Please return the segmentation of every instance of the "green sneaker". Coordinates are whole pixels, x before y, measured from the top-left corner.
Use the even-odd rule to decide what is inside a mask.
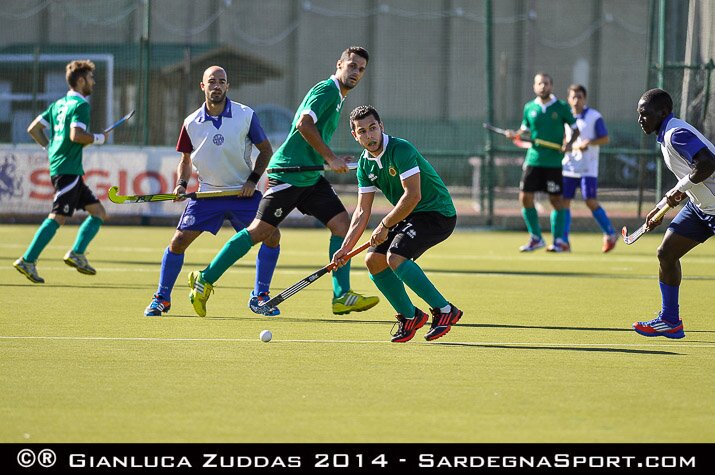
[[[339,315],[347,314],[353,311],[360,312],[367,310],[375,306],[379,302],[379,298],[375,296],[371,296],[367,297],[351,290],[350,290],[338,298],[333,298],[332,305],[332,310],[334,314]]]
[[[45,283],[44,279],[39,276],[37,272],[35,263],[26,261],[21,257],[14,262],[13,265],[18,271],[34,283]]]
[[[189,287],[192,289],[189,295],[189,299],[192,304],[195,311],[199,317],[206,317],[206,303],[213,290],[213,285],[205,281],[202,276],[201,272],[197,271],[189,273]]]
[[[63,259],[68,266],[76,268],[78,272],[88,275],[96,275],[96,270],[91,266],[89,264],[84,254],[79,254],[74,252],[70,250],[65,255]]]

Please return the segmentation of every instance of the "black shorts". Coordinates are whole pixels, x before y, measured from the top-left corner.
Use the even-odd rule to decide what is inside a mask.
[[[525,166],[520,183],[520,191],[527,192],[536,192],[541,191],[553,195],[562,195],[562,168],[549,168],[534,166]]]
[[[316,184],[308,187],[298,187],[273,179],[269,179],[268,188],[260,202],[256,218],[267,223],[277,227],[293,209],[297,208],[302,214],[315,216],[324,226],[333,218],[346,210],[336,193],[328,181],[322,175]]]
[[[389,232],[387,240],[378,246],[369,248],[367,253],[374,252],[386,255],[388,251],[406,258],[415,260],[422,255],[425,251],[448,238],[456,227],[456,216],[448,217],[436,212],[419,212],[410,215],[402,221]]]
[[[52,213],[69,217],[73,215],[76,209],[86,209],[86,206],[100,202],[94,194],[84,182],[82,176],[74,175],[58,175],[50,177],[56,192],[53,199]]]

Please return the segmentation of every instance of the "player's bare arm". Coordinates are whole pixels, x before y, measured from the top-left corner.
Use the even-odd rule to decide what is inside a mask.
[[[33,121],[28,127],[27,131],[29,134],[41,147],[46,148],[49,143],[49,141],[44,131],[45,127],[42,121],[40,115],[33,120]]]
[[[72,127],[70,131],[70,141],[84,145],[88,145],[96,142],[95,135],[101,135],[104,137],[101,143],[105,143],[108,136],[108,133],[95,134],[87,132],[79,127]]]
[[[358,194],[358,202],[355,210],[352,216],[350,226],[345,238],[341,247],[333,256],[332,262],[339,267],[341,267],[346,264],[348,260],[343,259],[355,246],[367,227],[371,214],[372,206],[374,201],[375,193],[362,193]]]
[[[308,143],[312,147],[319,153],[330,167],[332,171],[339,173],[347,173],[349,170],[346,164],[353,158],[349,156],[344,156],[338,157],[323,140],[311,116],[307,114],[303,114],[296,125],[297,129]]]
[[[380,244],[386,240],[390,229],[409,216],[414,210],[421,199],[421,189],[420,174],[417,173],[401,181],[403,188],[405,191],[393,209],[382,219],[380,223],[375,229],[371,237],[371,245],[375,246]]]
[[[259,154],[256,159],[255,165],[252,173],[259,177],[263,175],[273,154],[273,150],[270,143],[267,139],[255,145],[259,152]],[[254,194],[257,183],[249,179],[244,183],[241,194],[238,196],[245,197],[250,197]]]
[[[567,152],[572,150],[573,144],[578,138],[580,135],[580,131],[577,126],[576,128],[575,125],[572,129],[572,134],[570,140],[562,146],[562,150],[563,152]]]
[[[177,183],[173,193],[177,195],[184,194],[186,191],[186,185],[190,179],[192,168],[192,164],[191,157],[190,153],[182,153],[179,163],[177,167]]]

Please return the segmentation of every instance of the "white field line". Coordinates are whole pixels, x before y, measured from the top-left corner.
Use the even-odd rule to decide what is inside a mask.
[[[531,342],[470,341],[466,342],[422,342],[416,341],[409,344],[452,346],[456,345],[479,346],[504,346],[527,347],[537,346],[546,348],[551,347],[565,348],[574,347],[618,347],[639,348],[643,347],[652,348],[700,348],[715,349],[715,343],[696,344],[680,343],[569,343]],[[62,341],[123,341],[146,342],[211,342],[228,343],[239,342],[260,342],[260,338],[167,338],[145,337],[112,337],[90,336],[16,336],[0,335],[0,340],[39,340]],[[360,344],[393,344],[387,340],[335,340],[303,339],[273,339],[270,343],[285,343]]]

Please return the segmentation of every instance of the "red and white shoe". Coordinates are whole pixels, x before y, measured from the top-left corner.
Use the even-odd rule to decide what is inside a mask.
[[[640,334],[648,337],[663,336],[672,339],[680,339],[685,337],[682,320],[679,319],[677,323],[674,324],[663,320],[662,315],[660,313],[658,317],[652,320],[643,322],[636,322],[632,325],[635,331]]]

